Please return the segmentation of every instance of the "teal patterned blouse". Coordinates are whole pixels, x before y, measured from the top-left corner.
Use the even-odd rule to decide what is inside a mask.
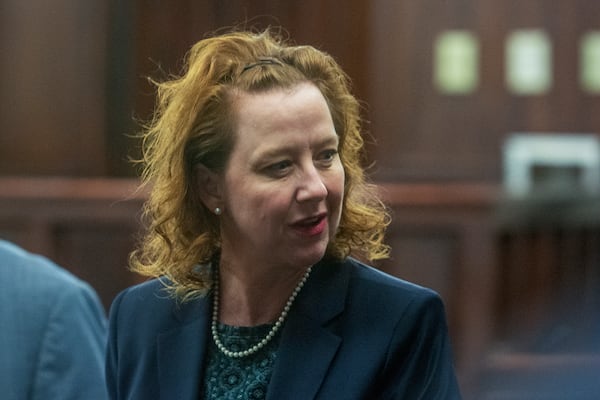
[[[267,390],[276,356],[280,335],[276,335],[267,345],[254,354],[247,357],[237,358],[230,358],[221,353],[211,338],[208,348],[205,371],[203,398],[225,400],[241,399],[262,400],[266,398]],[[227,349],[234,351],[239,351],[249,348],[257,343],[267,335],[273,325],[269,324],[252,327],[238,327],[219,324],[218,329],[219,337]]]

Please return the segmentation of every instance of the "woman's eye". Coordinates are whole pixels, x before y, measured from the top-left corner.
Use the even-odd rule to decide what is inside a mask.
[[[277,175],[282,175],[286,173],[291,167],[291,162],[289,161],[282,161],[269,165],[266,169],[270,174]]]
[[[323,152],[321,156],[321,159],[323,162],[330,163],[332,162],[338,153],[337,150],[335,150],[331,149],[333,150],[328,150]]]

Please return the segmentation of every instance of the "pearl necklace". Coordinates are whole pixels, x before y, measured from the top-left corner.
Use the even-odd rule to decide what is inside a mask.
[[[213,305],[213,310],[211,326],[212,337],[217,348],[225,355],[232,358],[239,358],[246,357],[255,353],[264,347],[272,340],[283,324],[294,301],[306,282],[312,270],[312,265],[307,270],[292,293],[279,317],[265,337],[259,342],[248,349],[241,351],[231,351],[224,346],[219,337],[217,329],[219,309],[219,282],[218,269],[214,268],[214,282]]]

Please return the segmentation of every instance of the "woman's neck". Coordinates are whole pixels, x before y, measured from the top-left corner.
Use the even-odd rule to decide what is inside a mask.
[[[222,259],[219,271],[219,277],[220,281],[219,288],[220,293],[219,322],[229,325],[240,326],[254,326],[263,324],[272,323],[280,316],[288,299],[302,278],[307,268],[265,267],[253,267],[246,265],[237,265]]]

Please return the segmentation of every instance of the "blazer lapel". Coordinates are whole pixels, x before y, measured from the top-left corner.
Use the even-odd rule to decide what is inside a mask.
[[[314,399],[326,375],[332,361],[342,341],[341,337],[335,333],[335,318],[344,310],[349,278],[348,270],[341,263],[332,265],[322,262],[314,266],[312,274],[291,310],[284,328],[267,395],[267,400],[286,398],[292,399]]]
[[[175,312],[176,326],[158,337],[158,371],[160,391],[160,399],[200,399],[199,392],[203,376],[204,360],[209,329],[208,327],[210,318],[209,296],[180,306]]]

